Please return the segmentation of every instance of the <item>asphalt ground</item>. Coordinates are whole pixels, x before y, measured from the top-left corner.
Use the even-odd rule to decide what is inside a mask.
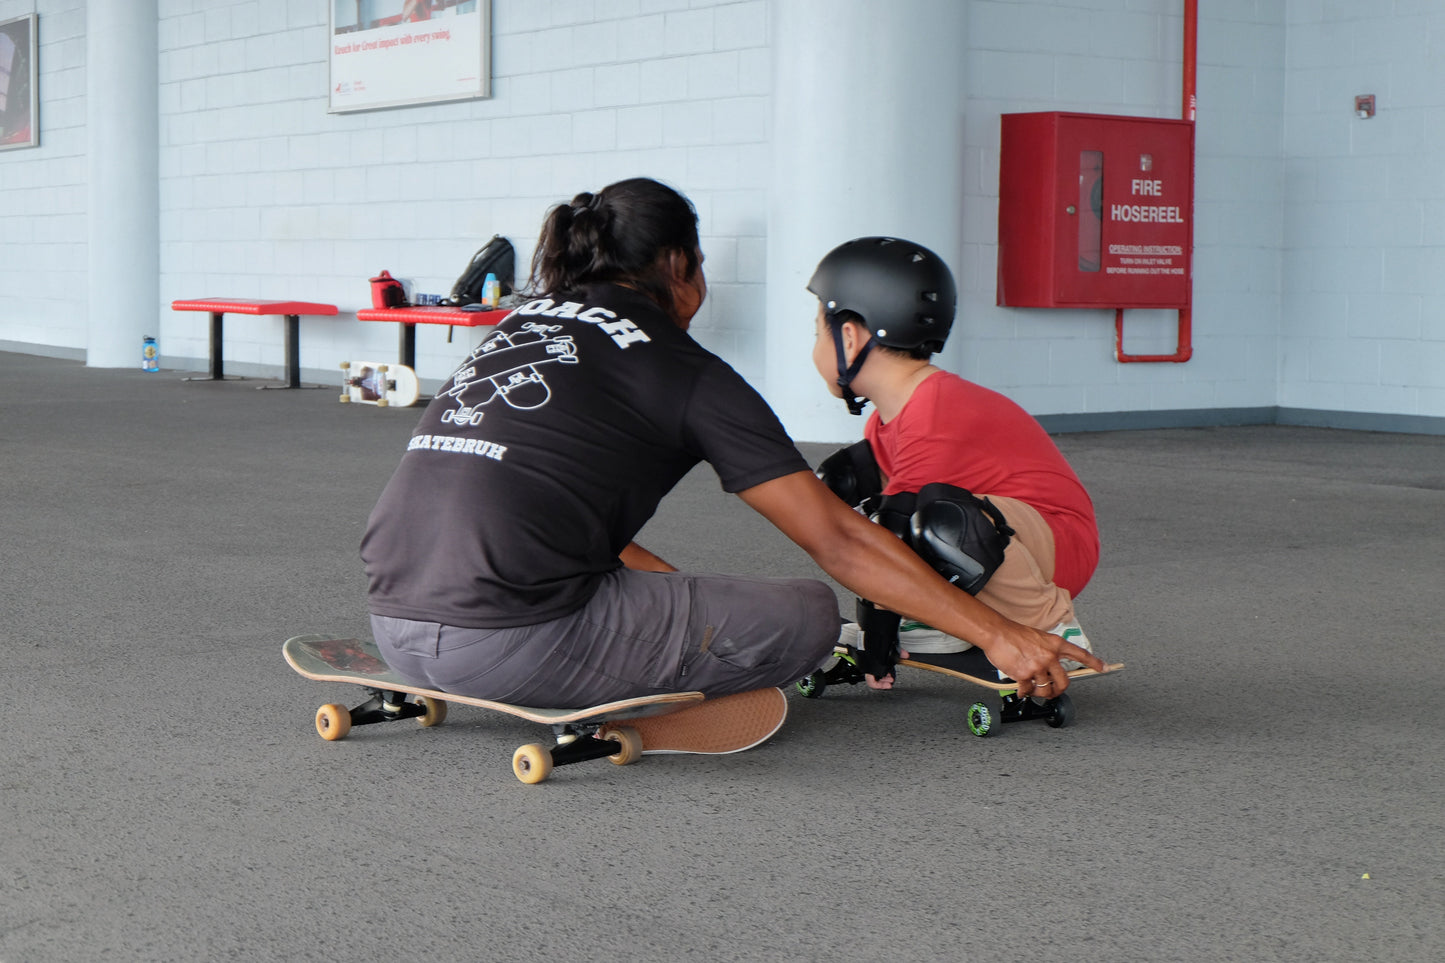
[[[1097,501],[1104,560],[1079,609],[1097,651],[1128,669],[1072,688],[1078,718],[1066,729],[1022,722],[984,740],[968,734],[963,712],[980,691],[929,672],[906,671],[892,693],[837,686],[815,701],[790,693],[790,721],[768,745],[730,757],[654,756],[623,768],[600,761],[559,769],[546,784],[524,787],[509,771],[511,750],[547,732],[521,720],[457,706],[437,729],[396,722],[323,743],[311,725],[316,706],[360,691],[299,678],[278,650],[291,634],[368,632],[357,541],[419,412],[337,404],[338,390],[255,390],[260,381],[182,382],[180,373],[89,369],[75,362],[0,353],[0,443],[5,547],[0,555],[0,667],[7,689],[0,722],[0,960],[379,960],[418,955],[440,960],[1036,960],[1107,961],[1438,960],[1445,943],[1445,725],[1440,605],[1445,589],[1445,438],[1269,426],[1072,434],[1057,439]],[[680,567],[781,575],[818,574],[810,559],[719,486],[706,466],[684,479],[639,540]],[[802,446],[814,462],[833,446]]]

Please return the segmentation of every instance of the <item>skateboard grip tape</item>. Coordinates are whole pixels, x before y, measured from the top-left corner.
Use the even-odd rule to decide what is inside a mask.
[[[675,712],[635,719],[621,720],[617,724],[634,728],[642,738],[644,754],[672,753],[725,754],[746,750],[764,742],[781,728],[787,713],[787,699],[783,692],[775,687],[711,698]]]

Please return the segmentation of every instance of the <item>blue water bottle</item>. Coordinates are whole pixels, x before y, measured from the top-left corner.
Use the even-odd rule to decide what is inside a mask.
[[[159,372],[159,353],[157,339],[147,335],[143,341],[142,364],[142,370],[149,372]]]

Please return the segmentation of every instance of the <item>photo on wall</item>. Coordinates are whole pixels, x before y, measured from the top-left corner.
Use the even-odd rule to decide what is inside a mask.
[[[39,146],[37,82],[37,15],[30,14],[0,22],[0,151]]]
[[[329,66],[329,112],[337,113],[490,97],[490,0],[331,0],[331,20]]]

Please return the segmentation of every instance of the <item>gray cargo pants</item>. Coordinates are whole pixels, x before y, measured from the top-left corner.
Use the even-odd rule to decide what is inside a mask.
[[[621,569],[607,576],[592,599],[579,611],[539,625],[478,629],[378,616],[371,617],[377,644],[391,667],[418,685],[508,703],[561,708],[583,707],[636,696],[697,689],[713,696],[790,683],[808,674],[829,656],[841,628],[837,600],[831,588],[818,580],[643,572]]]

